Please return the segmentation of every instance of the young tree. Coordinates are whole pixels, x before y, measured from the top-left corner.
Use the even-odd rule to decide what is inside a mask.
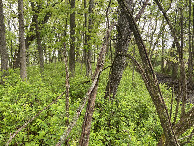
[[[0,45],[1,61],[1,71],[3,72],[7,70],[8,68],[8,54],[6,46],[6,42],[5,31],[4,16],[3,11],[3,4],[2,0],[0,0],[0,31],[1,29],[0,34]]]
[[[23,0],[18,0],[18,5],[19,21],[19,42],[20,46],[19,44],[20,54],[20,77],[21,77],[23,81],[27,79],[26,61],[26,50],[25,46],[24,31],[24,17],[23,4]]]

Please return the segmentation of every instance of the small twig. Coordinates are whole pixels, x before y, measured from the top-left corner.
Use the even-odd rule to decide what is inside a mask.
[[[112,67],[113,66],[108,66],[104,68],[103,68],[102,72],[103,71],[107,69]]]

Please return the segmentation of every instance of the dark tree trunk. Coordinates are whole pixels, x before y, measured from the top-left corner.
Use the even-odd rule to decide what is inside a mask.
[[[89,3],[89,7],[88,11],[89,13],[88,28],[88,33],[90,34],[86,35],[87,39],[87,48],[86,63],[86,74],[87,76],[91,76],[92,74],[91,62],[92,58],[92,47],[91,43],[89,43],[91,39],[91,34],[93,27],[93,19],[91,15],[92,15],[94,6],[94,0],[90,0]]]
[[[164,34],[162,34],[162,51],[161,64],[161,72],[164,73],[164,45],[165,44],[164,40],[165,42],[164,38]]]
[[[74,76],[75,70],[75,35],[74,37],[75,33],[75,12],[74,12],[70,14],[70,38],[71,38],[70,42],[70,46],[69,59],[69,68],[72,76]],[[71,0],[71,9],[74,9],[75,7],[75,0]]]
[[[19,46],[20,50],[20,75],[23,81],[27,79],[26,63],[26,51],[25,46],[24,31],[24,19],[23,4],[23,0],[18,0],[18,5],[19,21],[19,38],[20,48]]]
[[[183,22],[184,21],[183,18],[183,8],[180,8],[181,16],[180,20],[181,30],[181,46],[179,54],[180,66],[180,84],[181,92],[180,94],[182,98],[181,116],[182,118],[185,114],[185,107],[187,96],[187,88],[186,79],[185,68],[185,64],[183,59],[184,53],[183,55],[184,40],[183,36],[184,38]]]
[[[121,78],[126,65],[126,58],[125,56],[121,56],[118,54],[126,54],[128,50],[130,35],[131,35],[131,31],[127,28],[129,28],[129,24],[125,15],[124,16],[125,12],[122,7],[121,9],[120,7],[118,22],[118,27],[117,29],[118,33],[118,37],[117,35],[118,40],[116,44],[115,52],[115,56],[114,58],[108,83],[107,82],[105,97],[106,99],[108,96],[112,96],[114,98],[115,94],[116,95],[118,87],[120,83]],[[130,8],[132,8],[132,0],[127,0],[128,5],[129,3]]]
[[[8,68],[8,54],[6,46],[6,42],[5,31],[4,16],[3,11],[3,4],[2,0],[0,0],[0,45],[1,61],[1,71],[4,72],[3,75],[4,77],[5,73],[4,70],[5,72]]]
[[[32,6],[32,10],[34,11],[35,15],[34,14],[35,18],[35,25],[36,35],[37,43],[37,47],[39,54],[39,60],[38,58],[40,66],[40,70],[41,74],[43,73],[44,69],[44,62],[43,51],[41,42],[40,29],[38,20],[38,16],[37,14],[39,13],[40,9],[40,7],[38,3],[37,6],[38,4],[37,9],[36,11],[35,9],[33,1],[31,4]]]
[[[118,23],[118,27],[117,29],[118,33],[117,37],[118,39],[116,44],[115,53],[115,54],[109,77],[109,80],[107,84],[105,94],[105,98],[109,97],[107,96],[111,96],[113,97],[116,95],[118,87],[120,83],[121,78],[126,65],[126,58],[125,56],[121,56],[118,54],[126,54],[128,50],[130,35],[131,37],[131,32],[129,29],[129,25],[125,15],[124,9],[120,8],[119,15]],[[150,0],[146,0],[144,4],[137,15],[135,19],[137,21],[141,16],[143,14],[146,7],[149,1]],[[133,0],[127,0],[127,3],[132,10],[133,3]]]
[[[191,33],[191,0],[189,0],[189,52],[188,67],[188,79],[190,86],[192,83],[193,69],[193,65],[191,64],[193,64],[192,60],[193,60],[192,52],[191,37],[192,36]]]

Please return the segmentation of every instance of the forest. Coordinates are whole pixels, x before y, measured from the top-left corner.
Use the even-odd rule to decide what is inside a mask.
[[[134,146],[138,145],[176,146],[194,146],[194,25],[194,1],[190,0],[0,0],[0,85],[0,145],[13,146],[24,145],[28,146],[51,145],[59,146],[63,145],[72,146]]]

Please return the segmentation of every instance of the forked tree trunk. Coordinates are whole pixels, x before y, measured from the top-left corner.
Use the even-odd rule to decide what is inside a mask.
[[[121,56],[118,54],[126,54],[128,50],[129,44],[129,40],[131,36],[131,30],[127,29],[129,28],[129,24],[125,15],[124,16],[125,12],[123,9],[124,8],[119,8],[120,12],[119,10],[118,26],[117,30],[118,34],[117,36],[118,40],[116,44],[115,52],[115,56],[114,58],[108,83],[107,82],[105,97],[106,98],[110,96],[114,98],[115,94],[116,95],[118,87],[120,83],[121,78],[126,65],[126,58],[125,56]],[[130,8],[132,8],[133,0],[127,0],[127,2]]]
[[[116,44],[115,53],[115,54],[109,77],[109,80],[107,84],[105,93],[105,97],[106,99],[109,95],[110,96],[114,98],[115,94],[116,95],[118,87],[120,83],[122,76],[124,70],[126,65],[126,58],[125,56],[121,56],[118,54],[126,54],[128,50],[130,37],[131,37],[131,31],[129,28],[129,24],[126,18],[123,8],[120,8],[118,22],[118,26],[117,31],[118,29],[118,34],[117,36],[118,40]],[[139,20],[149,2],[149,0],[146,0],[144,4],[136,16],[135,21]],[[126,0],[127,3],[130,8],[132,9],[133,5],[133,0]]]
[[[27,79],[26,63],[26,51],[25,46],[24,31],[24,17],[23,4],[23,0],[18,0],[18,5],[19,21],[19,42],[20,46],[19,44],[20,54],[20,77],[21,77],[23,81]]]
[[[34,6],[34,3],[33,2],[31,3],[32,7],[33,12],[34,10],[35,16],[34,14],[35,20],[35,25],[36,35],[37,43],[37,47],[39,54],[39,58],[40,70],[41,74],[43,73],[44,69],[44,62],[43,51],[41,42],[40,29],[38,19],[38,15],[40,8],[39,3],[38,5],[37,3],[38,7],[37,9],[39,10],[36,10]]]
[[[90,34],[86,35],[87,39],[87,44],[88,50],[87,48],[86,63],[86,74],[87,76],[91,76],[92,74],[91,62],[92,60],[92,44],[90,42],[91,38],[91,34],[93,27],[93,20],[92,16],[94,7],[94,0],[90,0],[89,2],[89,6],[88,13],[89,11],[89,15],[88,19],[89,17],[88,24],[88,33]]]

